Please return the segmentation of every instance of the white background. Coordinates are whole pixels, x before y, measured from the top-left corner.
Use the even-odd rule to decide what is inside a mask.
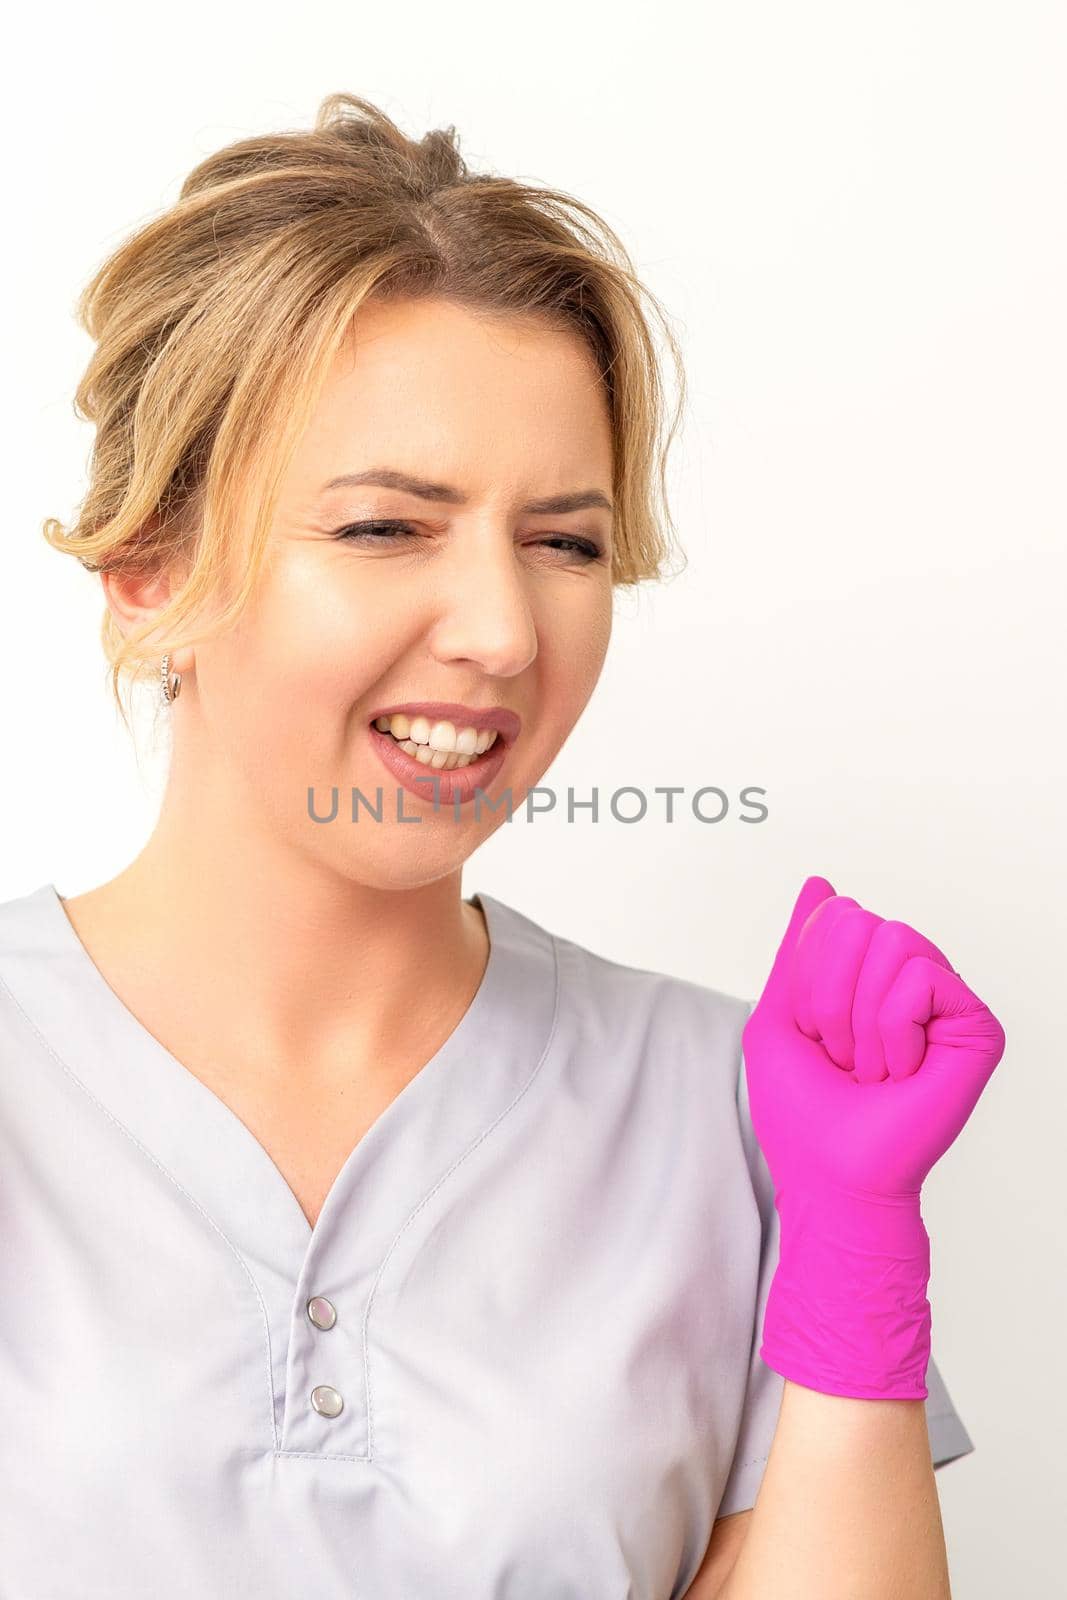
[[[977,1452],[938,1474],[957,1597],[1051,1596],[1060,1569],[1064,1428],[1063,1037],[1053,1024],[1063,998],[1065,855],[1061,834],[1067,289],[1067,14],[1059,4],[830,3],[628,7],[409,3],[382,15],[346,4],[137,6],[112,2],[25,17],[0,106],[5,164],[3,428],[6,450],[0,673],[5,739],[0,900],[49,882],[75,895],[125,866],[151,827],[157,796],[151,765],[140,771],[105,691],[98,581],[47,548],[38,532],[45,515],[69,519],[82,492],[91,431],[73,418],[71,398],[90,346],[72,321],[75,293],[119,239],[173,201],[185,172],[212,149],[250,132],[309,125],[321,96],[342,88],[377,101],[412,135],[455,122],[469,164],[570,190],[611,221],[675,322],[693,391],[686,430],[673,459],[673,507],[689,566],[674,582],[621,601],[604,680],[545,782],[602,794],[602,822],[506,824],[471,862],[463,880],[605,954],[752,997],[758,993],[799,883],[815,871],[880,914],[912,922],[936,941],[1005,1023],[1008,1052],[965,1130],[926,1182],[923,1207],[933,1243],[934,1350]],[[721,785],[736,802],[722,824],[613,821],[606,799],[621,784]],[[764,786],[771,815],[758,827],[737,821],[736,795],[746,783]]]

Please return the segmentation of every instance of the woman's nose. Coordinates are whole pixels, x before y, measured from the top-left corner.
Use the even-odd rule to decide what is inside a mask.
[[[487,675],[506,677],[520,673],[536,655],[537,636],[528,575],[524,572],[509,537],[489,544],[485,541],[457,562],[444,580],[443,597],[433,635],[434,654],[440,659],[475,661]]]

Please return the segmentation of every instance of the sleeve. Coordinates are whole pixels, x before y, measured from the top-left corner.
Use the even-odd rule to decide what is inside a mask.
[[[737,1106],[740,1132],[752,1188],[761,1223],[761,1242],[756,1302],[753,1311],[753,1330],[745,1400],[734,1456],[717,1514],[719,1518],[754,1507],[766,1466],[777,1422],[785,1380],[764,1363],[759,1355],[766,1304],[779,1253],[779,1220],[774,1204],[773,1181],[752,1127],[742,1052],[737,1085]],[[956,1409],[932,1355],[926,1374],[928,1393],[925,1406],[934,1469],[973,1451],[974,1446]]]

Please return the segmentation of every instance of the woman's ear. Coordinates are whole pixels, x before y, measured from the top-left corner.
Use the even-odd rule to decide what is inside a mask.
[[[171,597],[172,585],[165,573],[133,575],[124,575],[112,569],[100,573],[105,599],[117,626],[124,636],[132,628],[148,620],[163,609]]]
[[[154,572],[135,574],[124,574],[117,570],[106,570],[99,573],[105,600],[120,633],[125,637],[131,629],[150,621],[166,608],[181,581],[177,569],[161,568]],[[193,670],[193,652],[190,646],[172,653],[169,669],[182,673]]]
[[[104,597],[118,629],[125,636],[131,629],[149,621],[165,609],[189,574],[179,546],[170,551],[170,560],[162,553],[159,566],[136,573],[123,573],[121,569],[105,570],[100,573]],[[161,518],[158,510],[150,515],[141,530],[143,544],[157,541],[160,532]],[[184,522],[174,524],[180,530]]]

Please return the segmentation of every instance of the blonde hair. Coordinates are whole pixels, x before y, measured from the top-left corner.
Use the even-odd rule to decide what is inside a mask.
[[[663,578],[673,527],[667,500],[666,460],[685,405],[686,385],[678,345],[659,303],[637,279],[628,253],[611,227],[581,202],[561,192],[467,169],[452,126],[412,140],[374,103],[337,92],[321,101],[313,128],[245,138],[208,156],[188,174],[173,207],[126,239],[94,274],[77,301],[77,319],[96,344],[75,395],[75,413],[96,425],[87,492],[69,529],[50,517],[41,530],[50,546],[74,555],[88,571],[146,575],[169,568],[182,578],[161,612],[123,635],[106,607],[101,631],[114,697],[125,720],[119,681],[157,679],[160,655],[229,627],[252,591],[267,544],[278,488],[350,323],[364,299],[440,296],[486,312],[539,318],[583,337],[594,358],[608,399],[614,447],[613,585]],[[653,310],[676,366],[679,402],[668,425],[656,345],[643,302]],[[202,626],[210,603],[215,621]]]

